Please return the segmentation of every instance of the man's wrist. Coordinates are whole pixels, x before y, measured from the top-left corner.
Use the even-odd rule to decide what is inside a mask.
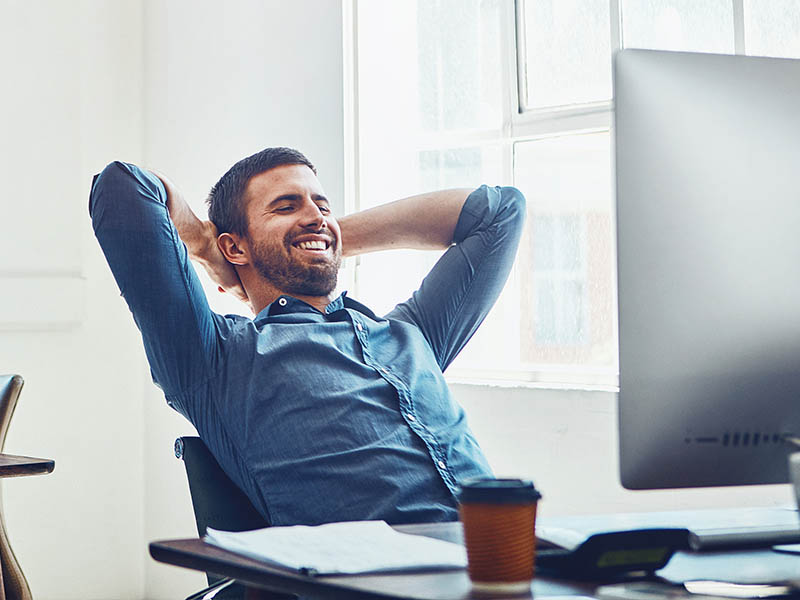
[[[209,263],[216,250],[216,229],[210,221],[198,221],[190,227],[184,228],[184,232],[178,229],[181,238],[184,242],[191,258],[203,264]]]

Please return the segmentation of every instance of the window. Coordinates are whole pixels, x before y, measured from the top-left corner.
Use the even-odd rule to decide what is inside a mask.
[[[349,209],[362,209],[426,190],[492,184],[515,184],[528,198],[528,219],[515,269],[497,305],[447,374],[457,378],[615,387],[617,379],[611,140],[612,113],[611,56],[620,47],[800,57],[800,4],[795,0],[454,0],[352,0],[353,41],[355,205]],[[439,253],[397,252],[362,256],[355,267],[355,294],[382,313],[412,293]]]

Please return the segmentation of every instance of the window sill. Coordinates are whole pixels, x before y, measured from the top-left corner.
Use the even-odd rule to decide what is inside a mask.
[[[478,372],[461,369],[453,369],[444,375],[448,384],[501,388],[562,390],[619,393],[618,375],[606,373],[588,373],[577,370],[573,372],[557,372],[553,371],[496,373],[491,371]]]

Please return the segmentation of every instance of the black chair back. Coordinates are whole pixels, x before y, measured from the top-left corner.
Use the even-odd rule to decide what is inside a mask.
[[[175,455],[183,460],[186,470],[198,533],[202,537],[206,532],[207,527],[228,531],[242,531],[263,528],[271,525],[254,507],[248,498],[224,472],[202,440],[195,436],[184,436],[175,440]],[[207,572],[209,587],[191,596],[186,600],[214,598],[218,600],[244,600],[246,590],[239,584]],[[294,596],[264,592],[258,597],[264,599],[285,600],[296,599]]]
[[[186,469],[198,532],[200,536],[205,535],[207,527],[228,531],[242,531],[263,528],[271,525],[253,506],[249,499],[224,472],[199,436],[185,436],[177,439],[175,443],[175,455],[182,459]]]

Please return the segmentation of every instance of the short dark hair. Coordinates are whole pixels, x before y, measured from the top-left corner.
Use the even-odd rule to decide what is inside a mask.
[[[316,174],[315,166],[300,152],[294,149],[285,147],[276,147],[265,149],[239,161],[230,168],[211,189],[207,198],[209,218],[217,228],[219,233],[233,233],[246,236],[248,229],[245,196],[247,185],[252,177],[283,165],[301,164],[307,166]]]

